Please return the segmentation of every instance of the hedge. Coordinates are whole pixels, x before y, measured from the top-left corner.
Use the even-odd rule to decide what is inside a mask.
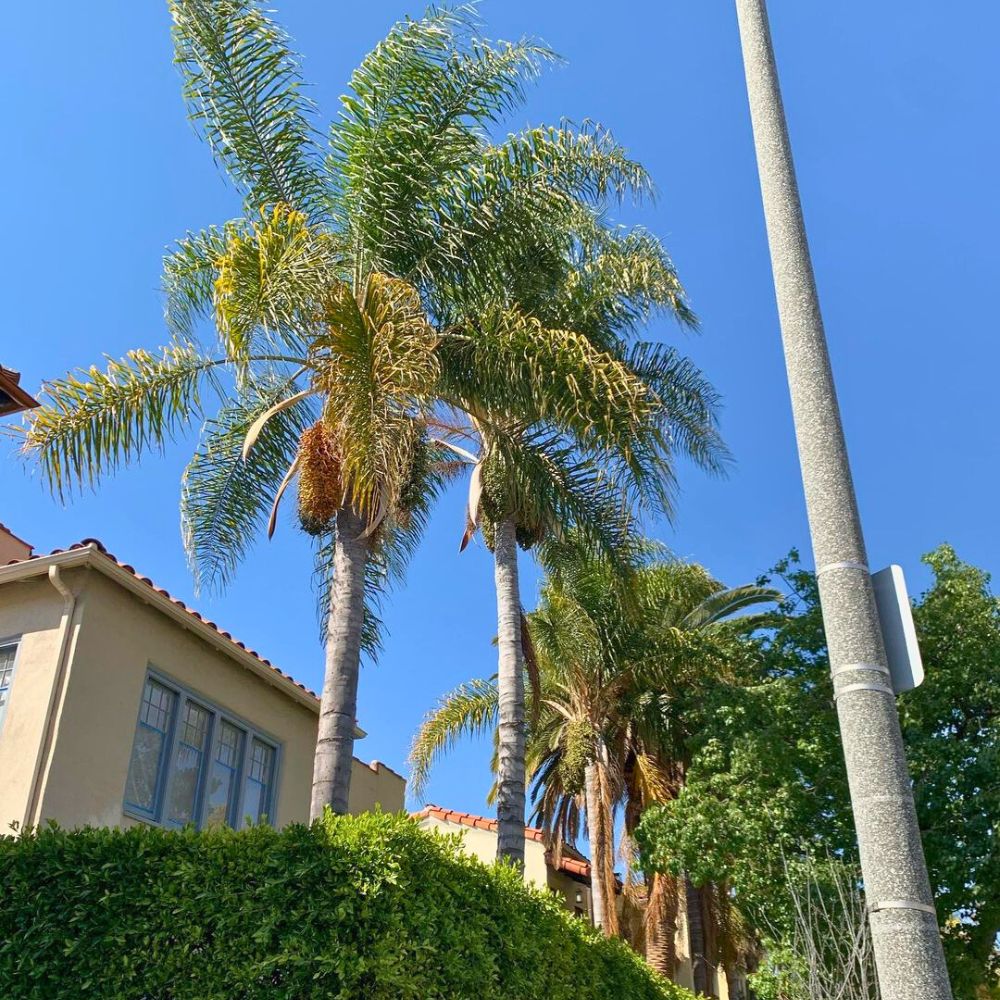
[[[485,866],[460,852],[455,841],[422,833],[408,818],[376,814],[328,819],[311,827],[296,824],[279,832],[264,826],[243,831],[173,832],[153,828],[61,830],[54,827],[0,841],[0,996],[11,999],[227,1000],[261,998],[364,1000],[690,1000],[692,994],[653,976],[623,943],[606,941],[543,894],[526,890],[511,869]]]

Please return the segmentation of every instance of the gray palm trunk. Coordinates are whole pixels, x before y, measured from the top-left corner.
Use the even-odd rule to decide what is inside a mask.
[[[712,996],[708,962],[705,954],[706,948],[706,940],[703,907],[703,895],[701,890],[695,886],[689,877],[685,875],[685,899],[689,950],[692,966],[694,992],[708,996]]]
[[[369,540],[362,537],[366,526],[365,520],[352,509],[345,506],[337,514],[334,566],[327,631],[325,670],[315,755],[310,814],[311,820],[318,819],[327,805],[337,814],[346,814],[348,810],[356,724],[362,629],[364,617],[365,578],[369,549]]]
[[[598,818],[601,810],[600,780],[597,763],[591,763],[585,769],[585,790],[591,857],[591,885],[592,919],[596,927],[603,928],[606,923],[606,904],[603,879],[601,875],[606,849],[603,825]]]
[[[523,869],[525,844],[525,704],[521,626],[521,609],[517,557],[516,526],[514,520],[508,519],[497,523],[494,550],[498,621],[498,761],[497,806],[498,833],[497,858],[509,860]]]

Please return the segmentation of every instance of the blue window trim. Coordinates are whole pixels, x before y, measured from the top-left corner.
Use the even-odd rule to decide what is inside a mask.
[[[168,822],[163,815],[173,774],[173,762],[177,751],[179,722],[185,701],[192,701],[210,714],[206,744],[195,798],[194,823],[199,829],[203,827],[208,785],[208,776],[215,754],[215,743],[221,720],[227,721],[243,733],[243,748],[237,771],[237,794],[226,823],[239,829],[244,823],[243,808],[250,753],[254,737],[273,748],[275,755],[274,766],[265,815],[269,823],[273,823],[277,813],[282,759],[282,744],[277,738],[150,664],[143,678],[129,764],[134,747],[135,735],[141,722],[142,698],[148,681],[153,680],[176,695],[158,770],[153,811],[148,811],[126,799],[123,791],[123,813],[130,818],[168,829],[179,829],[179,824]]]
[[[19,663],[23,646],[23,633],[4,637],[0,637],[0,648],[13,646],[15,651],[12,665],[9,690],[7,701],[0,709],[0,735],[2,735],[8,707],[13,696],[14,684],[18,674]]]

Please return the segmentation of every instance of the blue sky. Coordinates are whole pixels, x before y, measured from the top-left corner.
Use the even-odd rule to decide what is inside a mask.
[[[903,564],[915,592],[928,582],[918,556],[946,539],[966,558],[994,571],[1000,566],[996,463],[998,342],[994,295],[998,275],[1000,70],[995,51],[1000,7],[982,1],[951,9],[930,0],[896,4],[774,0],[771,15],[800,182],[871,562]],[[624,0],[609,8],[592,0],[493,0],[482,7],[492,37],[539,36],[568,58],[568,66],[546,74],[510,127],[567,118],[601,120],[648,166],[659,188],[657,203],[621,213],[664,236],[702,320],[703,332],[682,342],[724,395],[723,430],[737,462],[725,481],[684,468],[678,520],[658,533],[678,554],[698,559],[730,584],[752,580],[794,545],[809,551],[732,3]],[[5,114],[0,180],[7,220],[0,255],[4,300],[0,362],[23,371],[26,387],[137,346],[155,347],[165,340],[158,285],[162,248],[185,231],[238,214],[239,204],[186,121],[171,53],[165,3],[118,0],[89,4],[57,1],[16,5],[5,12],[7,45],[0,72]],[[120,556],[315,688],[322,670],[311,592],[309,548],[288,522],[255,550],[227,594],[195,597],[178,530],[178,483],[191,442],[181,442],[63,509],[46,495],[34,475],[4,458],[0,518],[43,551],[94,535]],[[437,697],[464,679],[493,672],[495,620],[490,554],[479,544],[459,558],[463,489],[443,499],[403,589],[386,608],[391,635],[378,665],[363,669],[359,716],[369,735],[357,752],[401,768],[413,730]],[[304,56],[313,96],[329,118],[353,66],[399,16],[421,10],[393,0],[348,4],[317,0],[273,0]],[[481,812],[488,783],[486,746],[468,746],[439,766],[427,800]],[[534,602],[538,578],[524,559],[525,602]],[[663,323],[649,334],[677,341],[678,331]]]

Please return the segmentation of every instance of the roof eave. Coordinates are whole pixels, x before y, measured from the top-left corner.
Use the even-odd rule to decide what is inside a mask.
[[[320,706],[319,699],[282,675],[218,631],[215,627],[178,605],[169,597],[111,559],[92,542],[80,548],[43,556],[39,556],[0,567],[0,584],[39,575],[53,565],[62,568],[85,566],[92,567],[122,586],[143,601],[151,605],[228,657],[234,660],[271,686],[276,688],[318,715]],[[355,726],[355,739],[360,739],[367,735],[363,729]]]

